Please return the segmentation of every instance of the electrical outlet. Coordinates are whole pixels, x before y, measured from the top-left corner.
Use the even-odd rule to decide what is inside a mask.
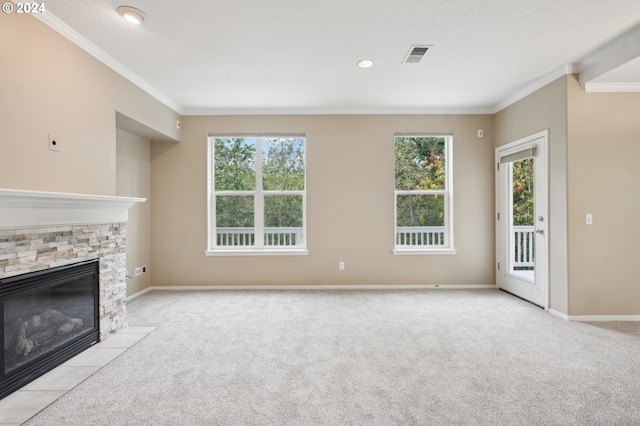
[[[343,271],[344,269],[345,271],[345,263],[343,262],[339,262],[339,270]]]
[[[484,130],[480,129],[478,130],[477,131],[477,137],[479,138],[483,138],[483,131]]]
[[[588,225],[592,225],[593,223],[593,219],[592,214],[588,213],[585,216],[585,224]]]
[[[147,272],[147,266],[145,265],[144,264],[141,268],[141,270],[143,274]]]
[[[136,277],[142,275],[143,271],[142,273],[142,267],[137,267],[135,268],[135,272],[134,274]]]
[[[51,134],[49,134],[49,150],[53,151],[58,152],[59,150],[60,145],[59,142],[55,136]]]

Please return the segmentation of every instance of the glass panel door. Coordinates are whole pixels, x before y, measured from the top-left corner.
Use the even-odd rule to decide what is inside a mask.
[[[547,177],[547,147],[548,135],[545,131],[500,147],[496,149],[497,172],[496,177],[497,222],[496,227],[496,283],[499,288],[547,309],[549,305],[548,262],[547,208],[548,200]]]
[[[510,212],[511,232],[512,244],[509,245],[511,251],[509,268],[511,273],[523,276],[533,282],[535,278],[535,249],[534,226],[534,159],[531,157],[508,163],[512,194],[512,200]]]

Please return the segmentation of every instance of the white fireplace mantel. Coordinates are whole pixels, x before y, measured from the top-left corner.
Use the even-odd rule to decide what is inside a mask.
[[[128,218],[128,209],[137,203],[146,202],[145,198],[122,197],[66,193],[46,192],[19,190],[0,189],[0,229],[10,229],[64,225],[97,224],[126,222]]]

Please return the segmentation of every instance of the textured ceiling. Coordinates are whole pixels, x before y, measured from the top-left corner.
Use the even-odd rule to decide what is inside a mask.
[[[636,0],[218,0],[192,0],[183,2],[163,0],[57,0],[46,3],[47,11],[94,44],[173,102],[184,113],[274,112],[295,110],[299,112],[401,112],[440,109],[489,110],[538,79],[567,64],[578,63],[582,57],[640,22],[640,3]],[[142,26],[132,26],[115,12],[121,4],[142,9],[150,17]],[[433,45],[420,64],[400,64],[411,45]],[[357,60],[373,59],[375,65],[369,69],[356,68]]]

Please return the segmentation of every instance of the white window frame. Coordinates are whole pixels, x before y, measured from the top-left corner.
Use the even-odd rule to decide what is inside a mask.
[[[395,152],[396,137],[405,137],[443,138],[445,141],[445,188],[441,190],[397,190],[395,187],[395,178],[394,181],[394,236],[393,234],[394,248],[392,251],[394,255],[452,255],[457,253],[454,244],[453,205],[453,136],[450,132],[445,134],[439,133],[395,133],[393,147]],[[444,244],[437,246],[406,246],[397,244],[397,199],[398,195],[434,195],[436,194],[442,195],[444,198],[445,221],[444,226]],[[394,177],[395,175],[395,153],[394,155]]]
[[[208,182],[207,186],[208,208],[208,245],[205,254],[209,256],[268,256],[291,255],[308,255],[309,251],[307,247],[306,204],[307,141],[305,134],[209,134],[207,141]],[[304,162],[305,168],[304,189],[295,191],[263,190],[262,173],[262,140],[272,138],[302,138],[305,142],[305,155]],[[256,190],[240,191],[216,191],[214,179],[214,150],[215,140],[221,138],[256,138]],[[268,246],[264,244],[264,199],[265,195],[298,195],[302,196],[303,229],[302,234],[303,244],[294,246]],[[254,246],[217,246],[216,210],[216,195],[242,195],[254,197]]]

